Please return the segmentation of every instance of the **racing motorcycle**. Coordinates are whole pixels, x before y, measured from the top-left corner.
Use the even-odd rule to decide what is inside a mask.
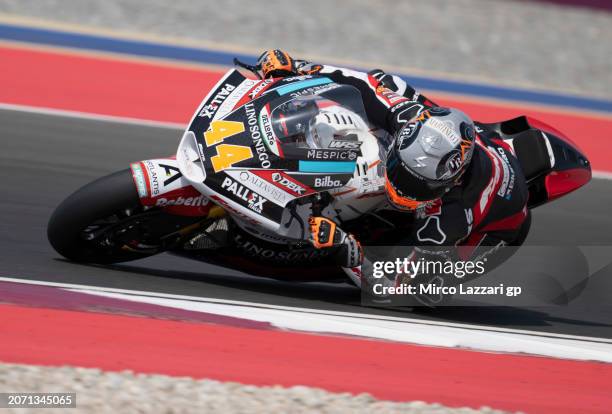
[[[175,156],[133,162],[129,168],[101,178],[84,186],[62,202],[53,213],[48,224],[48,240],[58,253],[72,261],[107,264],[129,261],[166,252],[205,262],[241,270],[259,276],[298,281],[345,279],[339,267],[330,260],[330,249],[314,249],[304,238],[308,215],[323,215],[336,219],[344,229],[357,235],[363,244],[391,244],[397,228],[377,210],[385,201],[383,160],[385,136],[370,128],[359,91],[354,87],[335,83],[327,77],[310,75],[268,79],[254,79],[233,68],[219,80],[196,110],[181,139]],[[478,128],[495,129],[517,155],[529,186],[529,208],[534,208],[571,192],[586,184],[592,178],[589,161],[577,145],[559,131],[532,118],[523,116],[494,124],[477,123]]]

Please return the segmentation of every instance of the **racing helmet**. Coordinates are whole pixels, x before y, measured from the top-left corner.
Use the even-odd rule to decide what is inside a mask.
[[[358,114],[346,108],[336,105],[323,108],[316,117],[311,121],[310,130],[310,145],[317,148],[329,148],[332,141],[364,141],[365,139],[362,135],[367,134],[368,126],[365,120]]]
[[[393,206],[400,209],[413,210],[442,196],[460,181],[471,160],[475,145],[475,129],[473,121],[464,113],[456,109],[436,107],[423,111],[415,118],[406,123],[398,132],[393,143],[387,152],[385,186],[387,197]]]

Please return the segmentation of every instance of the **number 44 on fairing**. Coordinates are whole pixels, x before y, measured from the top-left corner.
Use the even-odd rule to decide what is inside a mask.
[[[231,167],[235,164],[254,157],[250,147],[240,145],[224,144],[216,145],[217,154],[210,159],[215,173],[219,172]],[[221,142],[226,138],[244,132],[245,128],[243,122],[216,120],[211,122],[210,129],[204,133],[205,141],[207,146],[211,147]]]

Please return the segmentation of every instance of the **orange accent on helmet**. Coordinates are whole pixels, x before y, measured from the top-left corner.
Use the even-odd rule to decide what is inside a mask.
[[[430,118],[431,116],[428,110],[424,110],[416,117],[415,121],[418,122],[423,122]]]
[[[385,187],[386,193],[389,199],[396,207],[407,210],[415,210],[423,205],[427,204],[427,201],[417,201],[408,197],[403,196],[399,195],[389,180],[385,172]]]
[[[463,162],[466,158],[466,154],[471,148],[474,145],[473,142],[465,139],[462,139],[461,144],[460,142],[461,158]]]

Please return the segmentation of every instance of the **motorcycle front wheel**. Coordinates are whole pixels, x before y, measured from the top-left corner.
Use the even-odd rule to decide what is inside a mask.
[[[168,220],[168,214],[157,208],[145,208],[140,203],[138,194],[130,170],[126,169],[101,178],[84,186],[65,199],[55,210],[49,220],[47,231],[48,241],[59,254],[72,261],[103,264],[117,263],[139,259],[162,252],[168,247],[163,239],[175,229],[187,224],[173,220]],[[177,220],[188,220],[193,222],[194,218],[177,218]]]

